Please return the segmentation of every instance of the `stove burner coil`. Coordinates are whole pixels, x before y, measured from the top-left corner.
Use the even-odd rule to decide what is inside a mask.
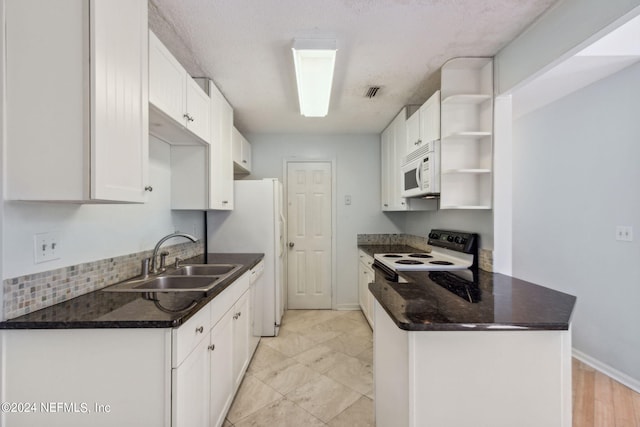
[[[397,261],[396,260],[396,264],[400,264],[411,265],[425,264],[423,262],[416,260],[406,259],[402,259]]]
[[[424,259],[429,258],[433,258],[433,256],[427,254],[415,253],[413,254],[409,254],[408,257],[415,258],[422,258]]]
[[[387,255],[383,255],[383,257],[388,258],[400,258],[403,256],[396,254],[385,254]]]
[[[435,261],[430,261],[430,264],[443,265],[453,265],[453,263],[448,261],[437,260]]]

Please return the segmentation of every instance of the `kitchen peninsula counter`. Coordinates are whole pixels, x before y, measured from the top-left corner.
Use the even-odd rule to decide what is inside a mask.
[[[376,280],[368,286],[375,299],[373,314],[375,410],[377,427],[457,426],[481,426],[504,427],[521,426],[572,427],[571,368],[571,317],[576,297],[504,275],[482,271],[463,270],[456,272],[397,272],[407,283],[390,282],[381,271],[376,271]]]

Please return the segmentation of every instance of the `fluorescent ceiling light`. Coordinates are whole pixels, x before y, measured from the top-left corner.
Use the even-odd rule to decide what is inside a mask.
[[[333,76],[336,51],[336,41],[324,39],[296,39],[292,48],[295,68],[301,114],[307,117],[325,117],[328,112]]]

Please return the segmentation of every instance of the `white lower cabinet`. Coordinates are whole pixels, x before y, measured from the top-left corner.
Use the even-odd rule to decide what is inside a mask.
[[[110,427],[114,426],[171,427],[171,329],[140,328],[136,329],[64,329],[42,330],[0,330],[0,402],[30,403],[29,409],[0,412],[0,425],[12,427],[54,426],[59,427]]]
[[[40,425],[74,427],[110,427],[115,425],[149,427],[218,427],[222,425],[254,351],[254,347],[249,345],[251,332],[250,272],[247,272],[178,328],[11,330],[0,330],[0,402],[33,402],[32,412],[0,412],[0,425],[16,427]]]
[[[211,335],[210,344],[212,349],[210,352],[210,369],[208,378],[210,381],[210,426],[221,426],[224,422],[226,415],[234,396],[235,385],[233,371],[229,367],[233,365],[234,351],[233,320],[231,316],[224,316],[212,330]],[[190,426],[187,422],[184,426]]]
[[[373,258],[364,252],[363,251],[359,251],[358,291],[359,297],[359,304],[363,313],[369,324],[373,327],[373,297],[367,285],[375,280],[374,272],[372,268],[373,262]]]
[[[235,385],[239,386],[250,360],[249,349],[249,343],[252,332],[250,328],[250,317],[249,313],[250,297],[250,292],[247,290],[234,306],[232,315],[233,323],[233,361],[232,365]]]
[[[173,393],[172,406],[172,426],[209,427],[209,408],[210,376],[206,374],[210,371],[210,344],[208,339],[203,339],[178,368],[172,370]]]
[[[236,391],[240,384],[253,353],[250,349],[249,343],[252,332],[250,328],[250,272],[247,272],[219,296],[219,300],[212,303],[205,315],[210,321],[205,330],[206,335],[180,365],[173,370],[172,405],[173,427],[218,427],[222,425]],[[200,327],[197,317],[200,312],[180,328],[186,328],[187,337],[194,330],[198,331]],[[215,312],[225,311],[221,317]]]
[[[376,300],[374,308],[374,368],[375,418],[377,427],[468,426],[510,427],[521,426],[570,427],[572,423],[571,414],[571,330],[522,330],[408,331],[400,329]],[[462,411],[460,402],[464,402]]]

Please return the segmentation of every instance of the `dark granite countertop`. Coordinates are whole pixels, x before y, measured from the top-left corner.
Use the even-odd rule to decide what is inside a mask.
[[[472,331],[477,330],[490,331],[529,330],[568,330],[576,297],[505,275],[477,270],[466,270],[459,272],[399,272],[409,283],[398,283],[387,281],[382,273],[376,269],[376,281],[368,285],[370,291],[400,329],[411,331]]]
[[[399,244],[389,245],[386,244],[382,245],[376,245],[367,244],[363,245],[358,245],[358,249],[362,250],[369,255],[372,256],[377,253],[421,253],[426,251],[406,245],[397,245]]]
[[[84,328],[171,328],[181,325],[247,271],[257,264],[265,254],[252,253],[242,254],[208,253],[206,263],[202,255],[185,260],[184,264],[220,263],[241,264],[243,267],[221,282],[206,294],[201,292],[157,292],[158,302],[143,298],[144,293],[112,292],[98,290],[46,308],[0,323],[0,329],[61,329]]]

